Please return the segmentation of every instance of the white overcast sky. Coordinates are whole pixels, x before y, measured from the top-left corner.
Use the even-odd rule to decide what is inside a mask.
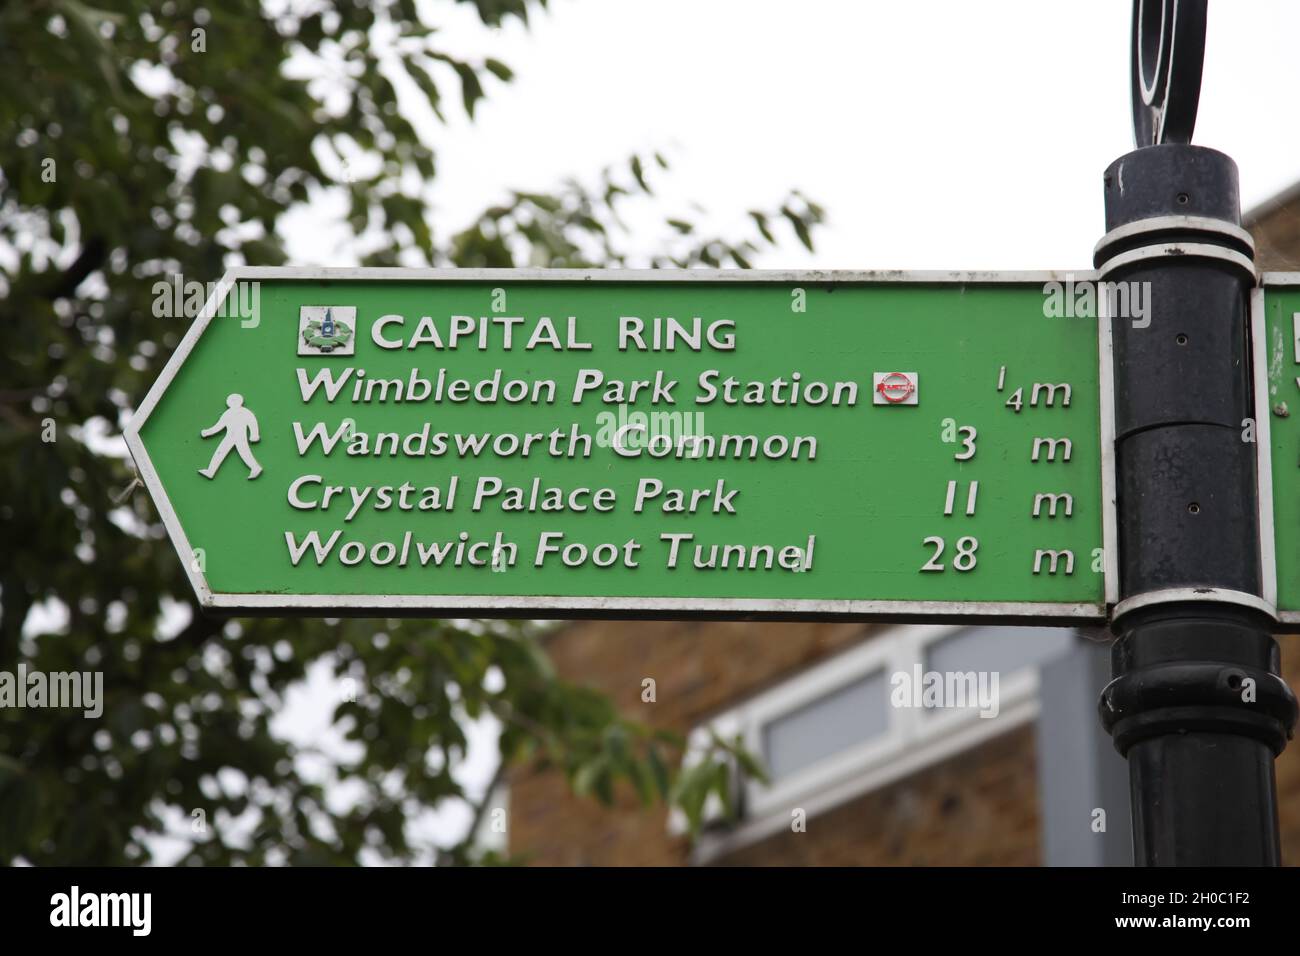
[[[1133,147],[1128,107],[1129,0],[930,0],[555,0],[527,26],[484,29],[467,10],[441,3],[430,6],[444,48],[460,56],[494,55],[517,71],[513,84],[493,84],[473,123],[452,109],[450,127],[425,127],[438,155],[434,223],[444,238],[513,187],[545,190],[569,174],[588,179],[635,151],[663,150],[673,164],[656,211],[680,213],[699,200],[716,228],[744,229],[744,210],[780,199],[787,187],[798,187],[827,208],[830,219],[812,256],[792,242],[758,260],[765,267],[876,268],[1085,268],[1102,229],[1101,174],[1110,161]],[[1290,120],[1300,85],[1300,4],[1292,0],[1220,0],[1211,4],[1203,93],[1194,142],[1226,151],[1238,161],[1246,208],[1300,180],[1300,125]],[[326,226],[328,203],[292,220],[287,230],[294,261],[346,266],[356,257]],[[650,237],[636,236],[633,248],[651,248]]]

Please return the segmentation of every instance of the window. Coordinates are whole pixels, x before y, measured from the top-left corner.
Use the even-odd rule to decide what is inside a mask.
[[[761,728],[764,744],[762,749],[768,772],[774,781],[786,779],[795,773],[861,743],[879,737],[888,731],[888,677],[882,668],[799,708],[774,718]]]
[[[708,860],[788,827],[792,809],[801,807],[809,817],[916,772],[1032,720],[1037,712],[1038,666],[1066,652],[1074,638],[1071,629],[1041,627],[1014,628],[939,626],[901,626],[889,629],[762,692],[696,730],[695,740],[704,741],[710,728],[725,737],[741,736],[749,750],[762,758],[770,778],[766,785],[754,780],[740,781],[743,815],[739,828],[703,837],[696,855]]]

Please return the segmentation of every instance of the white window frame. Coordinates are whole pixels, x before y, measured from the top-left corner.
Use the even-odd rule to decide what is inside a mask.
[[[978,707],[939,710],[890,706],[887,699],[893,685],[886,684],[886,732],[805,767],[768,787],[752,779],[743,782],[744,816],[739,825],[729,831],[705,830],[692,853],[692,862],[706,863],[789,828],[794,809],[802,809],[809,819],[873,790],[879,789],[1033,721],[1039,713],[1039,665],[1030,665],[1010,673],[999,673],[999,711],[996,719],[981,718]],[[773,721],[881,670],[889,677],[900,670],[911,674],[915,663],[928,670],[926,655],[931,646],[958,633],[985,625],[974,621],[969,625],[901,625],[892,627],[777,684],[696,728],[690,736],[692,750],[704,746],[711,730],[730,740],[740,735],[749,752],[762,756],[764,728]],[[676,812],[668,822],[673,833],[685,832],[684,819]],[[706,819],[719,819],[722,807],[715,800],[706,809]]]
[[[896,756],[903,743],[897,724],[900,709],[889,706],[889,676],[901,668],[900,641],[876,638],[858,645],[759,695],[740,708],[745,746],[752,754],[765,754],[764,733],[768,725],[780,718],[827,697],[877,672],[883,673],[885,680],[885,709],[886,727],[883,733],[809,765],[768,787],[755,780],[745,781],[745,806],[747,816],[760,817],[791,806],[809,792],[816,792],[863,768],[886,762]]]

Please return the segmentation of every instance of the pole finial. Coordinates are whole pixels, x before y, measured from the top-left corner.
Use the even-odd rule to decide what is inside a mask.
[[[1165,143],[1190,144],[1196,118],[1200,91],[1206,32],[1207,0],[1134,0],[1131,66],[1132,106],[1135,140],[1138,148]]]

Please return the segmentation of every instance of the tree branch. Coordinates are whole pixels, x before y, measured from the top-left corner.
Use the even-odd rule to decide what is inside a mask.
[[[58,275],[46,290],[42,292],[42,297],[52,301],[62,298],[70,297],[88,276],[102,265],[107,255],[107,246],[103,239],[97,236],[91,236],[86,241],[76,259],[66,271]]]

